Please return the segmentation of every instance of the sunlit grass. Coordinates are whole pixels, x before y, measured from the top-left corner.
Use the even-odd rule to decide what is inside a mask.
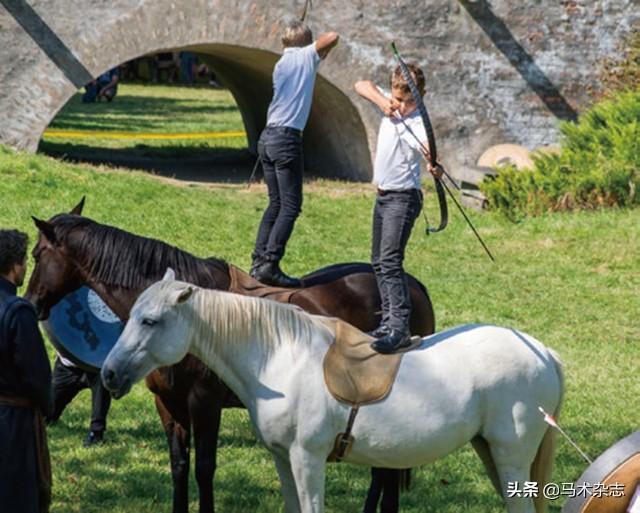
[[[470,214],[498,261],[491,263],[459,215],[452,213],[450,226],[442,233],[425,237],[423,220],[418,220],[407,250],[406,268],[427,285],[435,307],[438,330],[469,322],[485,322],[516,327],[533,335],[559,352],[565,363],[567,389],[562,424],[592,458],[637,428],[640,394],[636,359],[640,337],[640,235],[640,210],[612,210],[543,216],[513,224],[494,214]],[[247,269],[256,231],[267,198],[262,187],[227,186],[223,187],[174,186],[140,173],[68,165],[49,158],[0,150],[0,226],[14,226],[36,235],[30,215],[46,218],[69,209],[86,194],[85,214],[95,220],[166,241],[201,256],[216,255]],[[77,398],[50,432],[54,470],[54,513],[78,512],[153,513],[170,510],[172,488],[166,446],[150,393],[141,384],[126,398],[113,404],[105,446],[90,451],[80,448],[89,422],[89,393]],[[302,274],[333,262],[369,260],[372,194],[367,187],[324,181],[307,183],[304,207],[282,264],[289,273]],[[277,478],[269,453],[254,440],[245,411],[235,410],[224,412],[216,481],[216,500],[220,511],[234,513],[283,511]],[[402,497],[402,511],[416,513],[500,512],[501,505],[472,450],[466,448],[416,472],[413,489]],[[360,512],[370,471],[341,464],[331,466],[327,477],[327,512]],[[560,442],[554,482],[574,482],[585,469],[584,460],[565,442]],[[431,217],[436,216],[436,200],[430,194],[425,201]],[[197,511],[195,479],[191,480],[192,511]],[[559,513],[561,501],[555,501],[551,510]]]
[[[229,91],[213,89],[206,87],[192,88],[173,86],[126,84],[119,85],[118,94],[112,103],[104,101],[83,105],[80,92],[72,98],[50,124],[49,129],[145,133],[160,134],[243,131],[244,127],[240,113]],[[79,138],[51,137],[45,134],[39,149],[43,152],[57,156],[66,155],[76,158],[95,157],[96,153],[116,155],[125,153],[129,156],[152,157],[174,157],[178,156],[201,157],[232,149],[239,150],[247,147],[246,137],[241,137],[150,140],[133,136],[117,139],[99,137]]]

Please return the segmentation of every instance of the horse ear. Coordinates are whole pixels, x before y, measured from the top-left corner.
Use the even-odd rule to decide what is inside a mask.
[[[172,268],[168,267],[163,277],[162,281],[174,281],[175,279],[175,273]]]
[[[50,243],[55,244],[56,242],[55,230],[53,225],[49,222],[40,220],[32,216],[33,221],[39,230]]]
[[[83,210],[84,205],[86,196],[83,196],[79,203],[70,211],[70,214],[75,215],[81,215]]]
[[[194,289],[191,285],[181,291],[176,299],[176,304],[184,303],[185,302],[190,298],[194,291]]]

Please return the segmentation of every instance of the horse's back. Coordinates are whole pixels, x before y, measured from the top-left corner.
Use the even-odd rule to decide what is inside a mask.
[[[395,456],[383,464],[392,466],[425,463],[454,450],[478,435],[494,440],[498,438],[529,436],[531,425],[536,426],[536,438],[541,438],[546,428],[538,409],[538,405],[553,413],[557,409],[562,393],[562,383],[556,358],[545,346],[530,336],[512,329],[486,325],[464,325],[425,338],[419,347],[404,354],[395,382],[390,393],[384,400],[361,409],[354,428],[356,440],[360,437],[367,447],[363,452],[357,449],[352,461],[362,463],[377,455],[378,447],[394,447]],[[401,442],[404,437],[411,437],[416,443],[407,449]],[[371,426],[375,426],[374,432],[370,432]]]
[[[304,287],[292,297],[291,302],[314,314],[337,316],[365,331],[373,330],[380,322],[381,304],[377,282],[371,264],[355,262],[330,265],[302,277]],[[412,333],[423,336],[435,332],[435,318],[432,304],[426,288],[418,279],[406,272],[412,307],[410,327]]]
[[[457,327],[426,337],[418,348],[405,354],[398,373],[398,383],[407,380],[407,385],[421,375],[429,382],[434,393],[444,394],[451,393],[459,398],[480,392],[499,401],[509,398],[514,400],[530,393],[551,399],[562,386],[560,362],[553,352],[533,337],[514,329],[490,325],[469,324]]]

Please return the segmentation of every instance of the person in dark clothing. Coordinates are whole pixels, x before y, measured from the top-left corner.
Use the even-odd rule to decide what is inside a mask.
[[[43,340],[38,328],[36,312],[29,302],[16,296],[17,288],[23,284],[26,268],[27,234],[14,230],[0,230],[0,503],[2,511],[14,513],[46,513],[49,508],[51,492],[51,472],[43,416],[51,413],[52,405],[51,370]]]
[[[284,287],[300,287],[300,280],[286,275],[281,269],[279,264],[284,255],[286,245],[291,235],[296,220],[301,211],[303,167],[302,133],[310,113],[314,86],[318,65],[338,42],[339,36],[334,32],[323,33],[314,42],[311,30],[301,22],[296,21],[287,24],[282,37],[284,52],[273,70],[273,83],[274,93],[268,110],[266,126],[259,139],[258,150],[268,190],[269,203],[264,213],[259,227],[252,259],[251,276],[268,285]]]
[[[85,92],[82,98],[82,103],[92,103],[104,97],[107,101],[111,102],[117,93],[119,78],[119,68],[116,67],[102,74],[95,80],[85,85]]]
[[[46,418],[48,424],[56,422],[60,417],[65,408],[79,392],[87,388],[91,389],[92,405],[92,412],[89,432],[84,442],[84,447],[88,447],[102,442],[106,428],[106,419],[111,403],[111,397],[107,390],[103,387],[99,372],[92,372],[83,370],[59,354],[55,361],[53,375],[54,405],[52,414]]]

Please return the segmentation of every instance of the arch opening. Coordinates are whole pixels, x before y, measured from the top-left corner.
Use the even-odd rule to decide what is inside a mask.
[[[200,164],[201,169],[194,176],[206,181],[213,181],[230,178],[229,169],[233,168],[238,180],[247,179],[254,165],[258,137],[266,122],[267,109],[272,96],[272,70],[280,55],[273,52],[249,47],[227,44],[212,43],[186,46],[172,51],[185,50],[197,55],[215,74],[219,82],[228,89],[236,103],[246,134],[248,146],[241,151],[228,152],[220,159],[212,158],[208,169],[206,161]],[[362,181],[369,181],[371,177],[371,162],[366,129],[358,111],[347,95],[323,76],[321,68],[316,80],[313,105],[304,135],[305,171],[306,177],[320,177]],[[127,161],[126,150],[114,152],[121,155],[116,159],[101,158],[102,161],[126,166]],[[43,144],[43,149],[51,154],[51,144]],[[163,168],[146,167],[163,174]],[[184,151],[180,151],[180,158],[184,160]],[[175,177],[181,174],[176,172],[169,170]],[[67,151],[67,156],[73,158],[72,152]]]

